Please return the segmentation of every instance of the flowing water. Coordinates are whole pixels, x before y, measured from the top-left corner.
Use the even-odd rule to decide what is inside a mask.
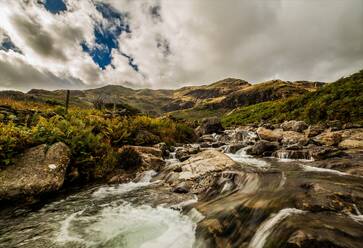
[[[29,248],[62,248],[67,247],[82,248],[143,247],[141,248],[232,247],[259,248],[268,247],[287,247],[288,242],[295,242],[291,237],[306,237],[322,242],[320,247],[360,247],[363,242],[363,191],[362,178],[331,169],[313,167],[313,160],[292,160],[284,154],[280,158],[256,158],[246,154],[247,146],[232,154],[225,150],[226,154],[240,165],[240,169],[237,173],[229,171],[221,172],[219,180],[224,183],[212,199],[173,193],[168,189],[164,191],[162,182],[151,180],[157,173],[149,170],[136,182],[114,185],[102,185],[82,190],[67,197],[47,204],[37,209],[20,209],[0,212],[0,248],[24,247]],[[171,153],[166,166],[179,162],[175,157],[175,153]],[[238,179],[231,176],[238,175]],[[191,208],[185,207],[194,204]]]
[[[0,222],[0,247],[36,247],[102,247],[106,248],[119,247],[134,248],[138,247],[149,248],[169,247],[182,248],[192,247],[195,239],[195,233],[196,223],[189,217],[183,214],[178,210],[155,203],[155,195],[142,193],[149,186],[153,186],[150,180],[154,172],[150,171],[138,182],[132,182],[115,186],[101,186],[86,190],[70,196],[65,199],[43,206],[40,210],[27,212],[20,211],[7,217],[3,216]],[[189,202],[180,202],[181,206]]]

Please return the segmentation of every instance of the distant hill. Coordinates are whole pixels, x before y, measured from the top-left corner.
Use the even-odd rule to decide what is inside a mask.
[[[108,85],[100,88],[84,90],[71,90],[70,99],[70,104],[82,108],[93,108],[96,102],[101,102],[106,105],[125,106],[135,109],[143,113],[155,116],[162,115],[167,113],[177,118],[192,117],[194,114],[196,118],[212,115],[220,115],[237,107],[250,105],[262,102],[287,98],[292,96],[301,95],[311,91],[315,91],[323,85],[323,83],[302,81],[292,82],[278,80],[274,80],[257,84],[252,84],[240,79],[228,78],[208,85],[183,87],[175,90],[162,90],[140,89],[136,90],[118,85]],[[62,105],[64,102],[66,91],[62,90],[49,91],[40,89],[33,89],[26,93],[12,91],[0,92],[0,97],[6,97],[13,98],[17,100],[21,99],[46,103],[53,105]]]

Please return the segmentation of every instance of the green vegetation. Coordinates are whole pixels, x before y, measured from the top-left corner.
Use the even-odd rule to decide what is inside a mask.
[[[363,70],[348,77],[340,79],[333,83],[329,84],[314,92],[310,92],[300,96],[292,97],[282,100],[264,102],[257,104],[239,108],[223,116],[222,121],[223,125],[227,127],[229,126],[250,124],[255,123],[259,123],[261,120],[276,123],[292,119],[303,120],[309,123],[325,122],[331,120],[339,120],[343,122],[349,122],[363,124]]]
[[[84,110],[72,107],[67,114],[60,106],[55,108],[49,105],[44,105],[25,103],[10,100],[0,101],[0,106],[10,108],[11,111],[5,112],[0,110],[0,166],[10,166],[15,156],[27,148],[41,144],[52,144],[60,141],[66,144],[70,147],[72,154],[72,166],[79,168],[80,173],[84,173],[88,177],[100,177],[115,167],[119,160],[116,151],[118,148],[126,144],[137,145],[151,145],[160,142],[164,142],[168,144],[173,144],[177,142],[190,142],[195,139],[195,135],[192,129],[185,125],[166,118],[153,118],[145,116],[111,117],[103,112],[98,110]],[[25,108],[28,114],[27,118],[33,121],[23,121],[24,118],[17,118],[17,115],[24,115]],[[10,119],[9,116],[16,116]]]
[[[142,162],[142,160],[141,156],[134,148],[129,146],[124,146],[126,147],[123,147],[119,155],[119,164],[121,164],[123,169],[130,169],[135,168],[141,164]]]

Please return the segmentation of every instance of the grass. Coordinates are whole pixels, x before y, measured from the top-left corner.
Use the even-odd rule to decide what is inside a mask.
[[[222,121],[223,125],[227,127],[232,126],[259,123],[261,120],[276,123],[292,119],[305,121],[311,124],[321,122],[326,122],[332,120],[339,120],[343,122],[349,122],[363,124],[363,70],[348,77],[340,79],[333,83],[329,84],[314,92],[310,92],[300,96],[291,97],[286,99],[261,103],[239,108],[223,116]]]

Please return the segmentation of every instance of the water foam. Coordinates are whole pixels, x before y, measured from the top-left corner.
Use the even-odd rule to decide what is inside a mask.
[[[71,215],[63,222],[57,240],[60,244],[71,245],[69,244],[79,243],[86,247],[123,247],[134,248],[139,247],[143,248],[166,247],[181,248],[192,247],[195,240],[195,234],[196,224],[188,217],[183,215],[178,211],[161,207],[154,208],[146,205],[138,206],[134,206],[125,202],[117,206],[110,205],[105,207],[97,213],[90,215],[83,212],[78,212]]]
[[[246,147],[239,150],[234,154],[230,153],[226,153],[226,155],[230,157],[233,160],[241,164],[256,167],[262,169],[268,169],[270,166],[271,165],[267,162],[263,160],[255,158],[252,156],[247,154],[246,151],[249,147]]]
[[[146,171],[141,179],[137,182],[131,182],[123,184],[121,184],[113,186],[104,186],[99,188],[94,192],[92,194],[93,197],[98,198],[103,198],[107,196],[114,195],[118,195],[126,193],[137,189],[140,188],[148,186],[154,183],[150,182],[153,176],[157,174],[155,171],[151,170],[150,171]]]

